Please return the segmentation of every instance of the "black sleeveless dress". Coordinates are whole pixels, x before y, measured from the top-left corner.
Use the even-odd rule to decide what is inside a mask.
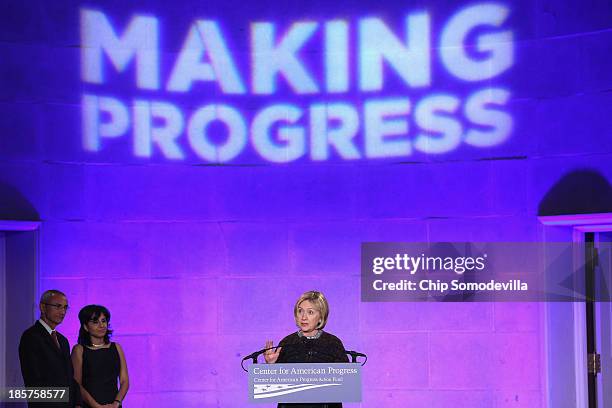
[[[118,388],[117,384],[120,371],[120,358],[115,343],[111,343],[110,347],[93,350],[87,347],[83,347],[82,385],[98,403],[103,405],[112,403],[115,399],[118,392]],[[84,401],[83,407],[90,407]]]

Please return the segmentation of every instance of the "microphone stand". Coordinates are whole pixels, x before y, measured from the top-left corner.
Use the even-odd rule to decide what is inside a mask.
[[[264,353],[269,350],[274,350],[280,347],[288,348],[297,347],[302,347],[304,343],[292,343],[290,344],[286,344],[282,346],[277,345],[269,348],[262,349],[244,357],[241,362],[241,366],[244,371],[247,372],[249,371],[244,367],[244,362],[249,359],[251,359],[253,364],[258,364],[258,356]],[[364,357],[365,359],[361,364],[362,366],[366,364],[367,360],[367,355],[356,351],[348,350],[344,350],[344,354],[351,355],[351,363],[359,363],[357,360],[358,357]],[[313,352],[318,353],[333,357],[333,355],[324,351],[320,350],[311,349],[309,352],[311,356]]]

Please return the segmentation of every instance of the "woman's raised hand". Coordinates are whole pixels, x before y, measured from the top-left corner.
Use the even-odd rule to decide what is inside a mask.
[[[265,351],[264,356],[266,363],[271,364],[275,363],[277,360],[280,354],[282,347],[277,347],[277,348]],[[273,341],[271,340],[267,340],[265,346],[266,349],[269,349],[273,347]]]

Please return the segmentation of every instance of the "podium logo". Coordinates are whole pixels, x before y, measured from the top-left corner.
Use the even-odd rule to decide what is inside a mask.
[[[334,384],[330,383],[328,384],[295,384],[261,385],[254,385],[254,398],[256,399],[269,398],[284,395],[296,393],[312,389],[331,386],[338,386],[342,384]]]

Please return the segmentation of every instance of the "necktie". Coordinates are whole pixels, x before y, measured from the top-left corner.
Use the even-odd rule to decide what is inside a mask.
[[[59,340],[58,342],[57,334],[55,330],[54,329],[51,333],[51,337],[52,337],[57,348],[60,349]]]

